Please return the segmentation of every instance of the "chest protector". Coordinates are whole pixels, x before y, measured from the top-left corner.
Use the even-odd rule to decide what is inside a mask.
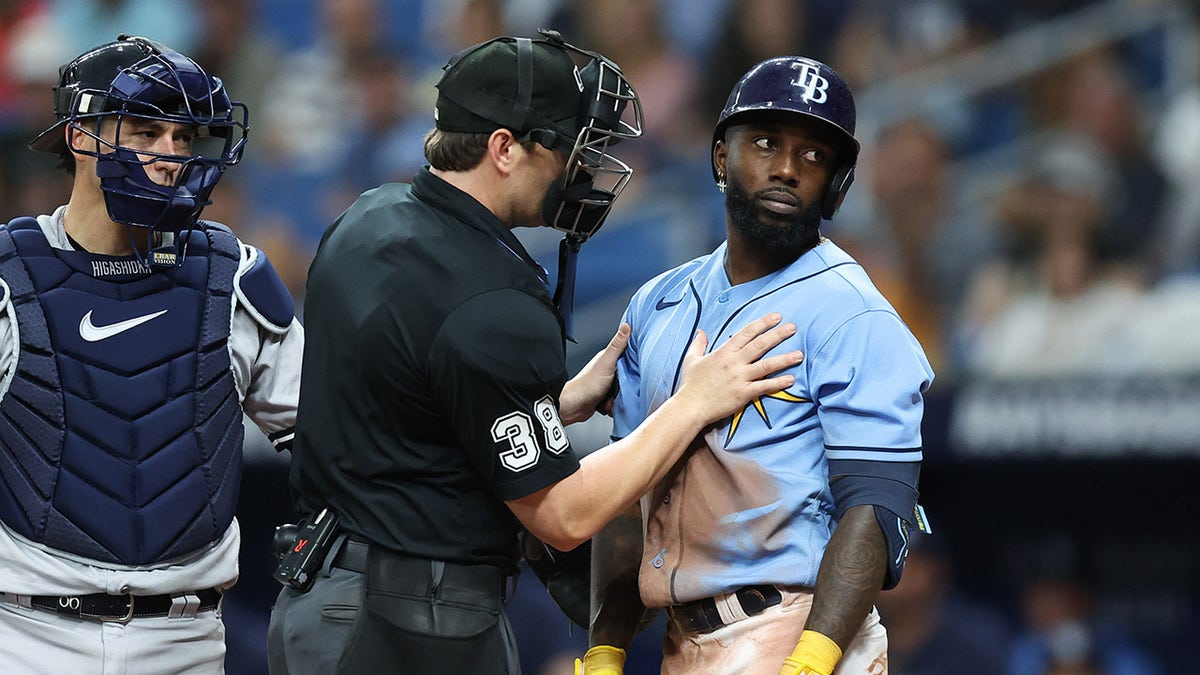
[[[158,564],[199,550],[220,538],[234,518],[242,467],[242,414],[228,352],[234,279],[239,260],[237,238],[215,223],[190,232],[184,263],[173,269],[148,272],[133,259],[53,249],[33,218],[18,218],[0,230],[0,275],[9,286],[18,342],[15,375],[0,404],[0,518],[9,529],[46,547],[105,563],[129,565]]]

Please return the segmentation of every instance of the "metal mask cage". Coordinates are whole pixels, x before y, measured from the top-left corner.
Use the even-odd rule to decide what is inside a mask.
[[[77,91],[69,124],[72,129],[82,133],[110,150],[121,148],[121,131],[128,121],[163,122],[178,124],[195,128],[189,155],[173,155],[129,147],[125,149],[151,158],[138,163],[144,165],[163,159],[184,163],[190,160],[202,160],[208,163],[230,166],[240,162],[247,138],[248,126],[248,110],[242,102],[230,102],[230,107],[222,116],[194,114],[190,111],[179,113],[153,104],[115,99],[106,92],[95,90]],[[114,136],[111,141],[99,134],[103,120],[115,120]],[[94,156],[101,156],[109,153],[75,146],[75,151]]]
[[[591,94],[583,114],[586,120],[571,149],[562,181],[563,195],[571,195],[573,186],[590,186],[585,194],[559,204],[550,225],[568,235],[578,246],[600,228],[617,198],[630,180],[633,170],[628,164],[611,154],[610,147],[621,140],[638,138],[643,134],[644,115],[639,96],[615,63],[603,56],[566,45],[570,49],[592,58],[585,70],[585,91]]]

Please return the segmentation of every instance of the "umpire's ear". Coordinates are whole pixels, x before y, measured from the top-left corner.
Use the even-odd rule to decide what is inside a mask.
[[[487,149],[481,162],[490,162],[499,174],[506,177],[514,171],[521,158],[517,156],[520,145],[513,133],[509,130],[504,128],[498,128],[490,134],[487,144]]]

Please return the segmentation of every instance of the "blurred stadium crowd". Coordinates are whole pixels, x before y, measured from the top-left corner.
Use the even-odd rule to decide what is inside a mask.
[[[826,234],[857,256],[920,339],[939,375],[933,391],[962,394],[981,383],[1037,388],[1053,407],[1046,383],[1076,382],[1087,393],[1108,382],[1120,411],[1125,382],[1172,382],[1177,400],[1196,400],[1200,362],[1200,11],[1185,0],[70,0],[0,0],[0,216],[47,214],[67,197],[70,187],[50,156],[31,152],[24,145],[52,121],[51,89],[59,64],[123,31],[148,36],[192,56],[249,106],[252,131],[244,162],[227,173],[205,213],[265,250],[301,304],[307,264],[324,229],[360,192],[383,182],[408,179],[423,163],[421,139],[432,123],[433,84],[450,54],[490,37],[552,27],[581,47],[599,51],[620,64],[644,100],[647,133],[620,154],[635,166],[634,178],[602,231],[582,249],[576,301],[578,343],[567,350],[577,367],[607,339],[633,289],[658,272],[710,250],[724,237],[723,207],[708,170],[711,129],[731,84],[752,64],[778,53],[804,54],[832,64],[855,89],[863,150],[854,187]],[[1124,563],[1109,561],[1107,577],[1093,568],[1111,549],[1048,527],[1012,564],[1024,571],[1008,594],[952,570],[998,569],[970,563],[971,523],[1005,520],[1002,506],[951,520],[947,537],[934,536],[914,553],[904,583],[880,601],[892,638],[892,673],[1126,674],[1188,672],[1178,651],[1197,636],[1197,554],[1169,569],[1178,583],[1156,591],[1171,596],[1145,610],[1104,594]],[[565,673],[585,644],[525,574],[512,613],[530,674]],[[228,603],[230,673],[261,672],[265,615],[274,591],[262,553],[254,550]],[[1129,424],[1174,425],[1159,444],[1125,428],[1130,441],[1107,444],[1119,461],[1174,448],[1156,471],[1195,476],[1200,434],[1184,415]],[[970,511],[929,480],[958,480],[956,444],[971,445],[951,413],[931,415],[925,487],[944,511]],[[243,490],[245,546],[269,535],[270,517],[286,517],[286,503],[279,461],[263,461],[263,490]],[[553,231],[518,233],[553,276],[558,240]],[[1047,490],[1077,490],[1088,481],[1086,446],[1060,476]],[[1072,444],[1045,418],[1025,455]],[[626,672],[657,672],[653,627]],[[584,428],[574,440],[584,453],[604,441],[606,428]],[[1154,498],[1131,486],[1124,496],[1155,512]],[[1146,610],[1155,614],[1156,636],[1136,625]],[[1166,536],[1152,541],[1177,553]]]

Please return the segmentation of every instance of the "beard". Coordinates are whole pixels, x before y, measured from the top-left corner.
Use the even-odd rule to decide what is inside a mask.
[[[759,244],[773,251],[798,255],[804,253],[819,242],[820,206],[817,202],[808,203],[800,202],[802,209],[791,215],[783,215],[770,212],[756,205],[754,199],[780,188],[772,188],[759,192],[753,198],[739,182],[730,177],[726,189],[725,204],[733,229],[748,241]]]

